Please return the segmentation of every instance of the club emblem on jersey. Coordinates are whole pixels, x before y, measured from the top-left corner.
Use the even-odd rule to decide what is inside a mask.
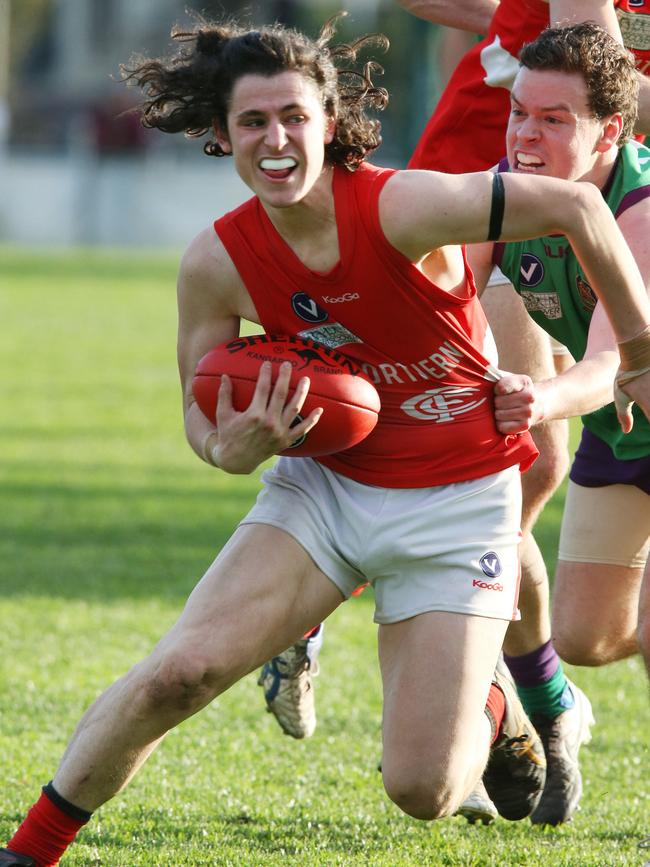
[[[576,277],[576,286],[584,308],[589,312],[593,311],[597,302],[597,297],[588,283],[578,274]]]
[[[471,411],[485,402],[486,398],[482,397],[477,399],[473,395],[480,393],[478,388],[466,387],[449,386],[431,389],[411,397],[401,405],[401,409],[408,415],[418,419],[440,423],[453,421],[455,417]]]
[[[542,261],[535,255],[528,253],[524,253],[521,258],[520,269],[521,284],[528,287],[534,287],[540,284],[544,277],[545,271]]]
[[[484,574],[490,578],[495,578],[501,575],[502,567],[498,556],[494,551],[489,551],[480,558],[479,563]]]
[[[305,321],[311,323],[317,323],[324,322],[328,317],[328,313],[324,310],[306,293],[301,292],[299,293],[294,293],[291,298],[292,309],[296,315]]]

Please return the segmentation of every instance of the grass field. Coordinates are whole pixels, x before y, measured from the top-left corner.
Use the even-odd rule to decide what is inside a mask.
[[[2,759],[0,841],[6,840],[53,771],[72,729],[85,707],[113,680],[147,652],[180,611],[185,598],[254,497],[258,477],[232,478],[206,467],[194,457],[184,441],[175,359],[175,259],[90,253],[51,255],[0,248],[0,317],[4,326],[0,352],[0,755]],[[403,865],[544,865],[548,867],[642,865],[650,855],[637,847],[650,832],[649,701],[642,667],[636,658],[601,670],[568,669],[592,699],[598,723],[592,744],[582,752],[585,793],[581,810],[571,825],[553,830],[499,820],[489,828],[472,828],[459,817],[430,825],[406,818],[386,799],[376,767],[380,751],[380,691],[370,593],[343,605],[329,620],[318,688],[319,728],[312,740],[297,743],[283,736],[262,705],[261,692],[251,676],[172,733],[129,788],[97,814],[64,859],[64,865],[117,867],[189,865],[368,865],[384,867]],[[559,494],[543,516],[539,536],[551,568],[563,496]]]

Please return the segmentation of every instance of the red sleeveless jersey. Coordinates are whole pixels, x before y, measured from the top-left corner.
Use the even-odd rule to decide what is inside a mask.
[[[518,463],[527,468],[537,453],[530,436],[506,437],[497,432],[493,417],[494,376],[481,350],[486,334],[486,320],[478,302],[471,272],[466,264],[467,298],[456,297],[438,288],[386,240],[379,223],[378,200],[381,189],[394,171],[365,165],[353,173],[339,167],[333,171],[333,188],[341,259],[327,274],[309,270],[278,234],[256,196],[213,224],[249,293],[266,332],[308,337],[343,352],[361,367],[379,391],[382,406],[377,426],[365,440],[342,453],[317,459],[326,466],[361,483],[400,488],[429,487],[484,476]]]
[[[451,77],[419,141],[408,165],[412,169],[428,169],[451,173],[481,171],[495,165],[503,155],[505,147],[505,131],[510,110],[510,87],[518,69],[517,55],[524,43],[534,40],[549,23],[549,6],[541,0],[501,0],[492,18],[487,35],[463,56]]]
[[[493,16],[487,35],[462,57],[431,116],[408,164],[410,169],[427,169],[451,173],[459,173],[485,170],[497,164],[505,150],[505,135],[510,109],[510,89],[519,66],[517,58],[524,44],[534,40],[549,23],[549,5],[541,0],[501,0]],[[638,70],[650,76],[650,0],[615,0],[624,45],[635,55]]]

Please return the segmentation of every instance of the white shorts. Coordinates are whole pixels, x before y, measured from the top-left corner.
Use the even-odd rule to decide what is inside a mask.
[[[347,598],[359,585],[370,581],[375,591],[375,622],[384,623],[398,622],[428,611],[445,611],[509,620],[518,619],[519,561],[518,557],[521,511],[521,486],[518,466],[474,480],[441,486],[413,489],[390,489],[362,484],[329,470],[310,458],[280,458],[272,470],[263,473],[264,486],[253,508],[241,523],[268,523],[289,533]]]

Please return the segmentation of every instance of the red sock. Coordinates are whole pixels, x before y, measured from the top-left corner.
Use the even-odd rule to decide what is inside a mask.
[[[56,793],[51,784],[45,787],[38,801],[34,804],[6,847],[17,853],[30,856],[36,861],[37,867],[51,867],[57,863],[80,829],[90,819],[90,814],[72,805]]]
[[[302,637],[304,639],[308,639],[313,637],[318,634],[322,624],[318,624],[318,625],[308,630]]]
[[[490,689],[486,704],[485,712],[490,722],[491,730],[491,745],[496,741],[501,731],[501,727],[505,711],[505,697],[502,691],[496,684],[492,683]]]

